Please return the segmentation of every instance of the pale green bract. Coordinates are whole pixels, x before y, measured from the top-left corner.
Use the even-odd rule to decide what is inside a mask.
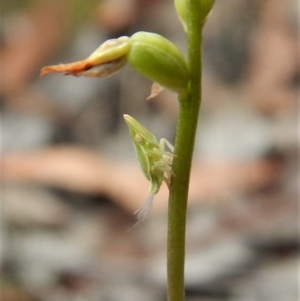
[[[138,224],[144,221],[152,205],[154,196],[159,190],[163,182],[169,187],[172,170],[173,148],[172,144],[165,139],[161,139],[159,143],[155,136],[132,117],[128,115],[124,115],[124,118],[129,128],[130,134],[133,142],[136,155],[144,175],[150,183],[149,194],[143,206],[135,212],[138,220],[137,223]],[[167,146],[171,152],[165,151],[165,146]]]

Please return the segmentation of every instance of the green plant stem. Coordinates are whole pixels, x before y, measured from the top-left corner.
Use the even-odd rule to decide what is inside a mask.
[[[168,298],[168,301],[183,301],[185,297],[184,268],[185,254],[186,217],[188,193],[191,165],[192,159],[199,112],[201,100],[201,42],[202,38],[201,33],[202,31],[200,18],[199,5],[198,0],[188,0],[189,4],[189,19],[187,37],[188,35],[188,61],[191,73],[190,88],[190,93],[186,96],[179,98],[179,114],[178,118],[174,152],[173,171],[170,188],[168,215],[168,230],[167,253]]]

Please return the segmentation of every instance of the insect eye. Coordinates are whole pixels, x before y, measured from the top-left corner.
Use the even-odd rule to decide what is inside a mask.
[[[142,143],[143,141],[143,139],[141,135],[137,134],[136,133],[134,138],[137,143]]]

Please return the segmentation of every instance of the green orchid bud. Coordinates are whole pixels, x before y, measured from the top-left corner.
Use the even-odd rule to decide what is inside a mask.
[[[182,23],[185,30],[186,31],[187,31],[187,27],[188,13],[189,10],[187,6],[187,0],[175,0],[174,2],[177,13]],[[199,2],[199,8],[201,15],[201,21],[202,25],[205,23],[207,16],[211,10],[215,0],[198,0]]]
[[[131,37],[130,40],[131,47],[127,57],[127,61],[131,67],[146,77],[152,80],[162,86],[178,93],[184,93],[188,91],[189,75],[189,70],[185,59],[182,53],[175,45],[165,38],[155,33],[143,32],[138,32]]]
[[[188,13],[187,4],[186,0],[175,0],[174,2],[176,11],[182,24],[186,33],[187,30],[186,23],[188,16],[187,18]]]
[[[41,76],[53,72],[62,73],[66,75],[97,77],[101,78],[110,76],[121,69],[127,61],[134,69],[161,86],[179,93],[184,93],[188,91],[189,71],[184,56],[177,47],[168,40],[157,34],[144,32],[139,32],[130,37],[121,37],[117,39],[108,40],[101,45],[86,59],[76,62],[68,64],[62,64],[44,67],[41,71]],[[151,95],[158,94],[153,90],[159,91],[156,86],[152,91]]]

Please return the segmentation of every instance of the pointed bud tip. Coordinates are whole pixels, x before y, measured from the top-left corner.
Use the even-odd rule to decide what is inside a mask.
[[[41,76],[43,76],[49,73],[62,73],[66,75],[71,74],[76,76],[81,75],[81,73],[87,70],[91,67],[91,65],[88,61],[84,60],[83,60],[81,61],[80,61],[68,64],[63,64],[47,66],[41,69],[40,77]]]
[[[40,75],[38,76],[42,77],[49,73],[53,72],[52,69],[52,67],[50,66],[45,66],[47,67],[43,67],[40,72]]]
[[[134,122],[134,120],[130,115],[124,114],[123,117],[125,121],[128,125],[132,125]]]

